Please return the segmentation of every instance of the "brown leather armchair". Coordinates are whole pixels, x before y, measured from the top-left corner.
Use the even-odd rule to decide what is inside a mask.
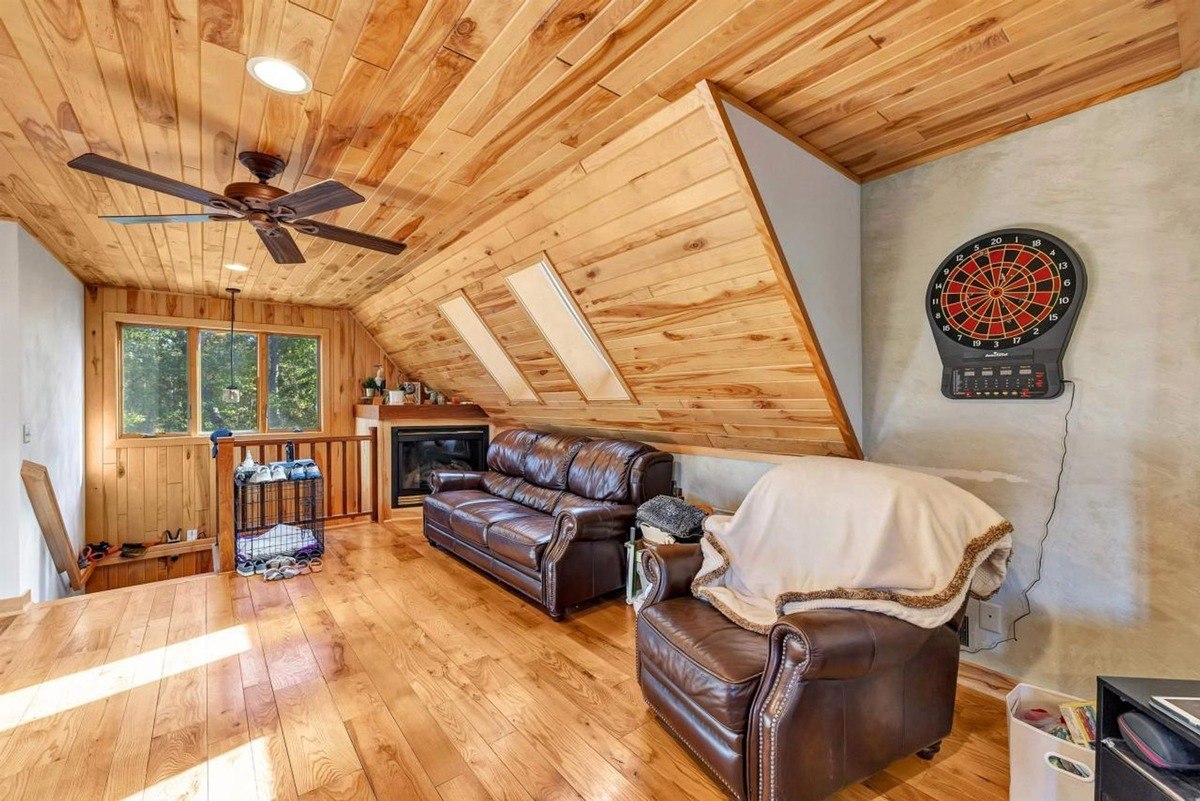
[[[742,801],[816,801],[875,773],[897,759],[915,753],[930,760],[951,728],[957,677],[961,614],[951,623],[930,631],[882,614],[845,610],[825,610],[797,613],[781,618],[766,636],[740,628],[707,603],[690,595],[690,585],[701,564],[700,545],[670,545],[642,551],[642,565],[650,584],[649,597],[637,620],[638,678],[646,701],[665,726],[700,760],[730,795]]]

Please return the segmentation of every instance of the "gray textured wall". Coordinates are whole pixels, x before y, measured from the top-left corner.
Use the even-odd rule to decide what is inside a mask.
[[[1037,402],[953,402],[940,396],[940,363],[923,309],[925,286],[940,260],[962,242],[996,228],[1023,225],[1058,234],[1077,249],[1089,270],[1089,292],[1067,354],[1065,374],[1078,383],[1063,486],[1045,554],[1043,581],[1032,594],[1034,614],[1019,625],[1020,641],[970,658],[1029,681],[1090,697],[1096,673],[1200,676],[1200,70],[1172,81],[869,184],[863,189],[864,369],[868,458],[937,471],[988,501],[1016,526],[1017,551],[1001,601],[1009,621],[1022,607],[1016,588],[1029,582],[1054,489],[1068,398]]]

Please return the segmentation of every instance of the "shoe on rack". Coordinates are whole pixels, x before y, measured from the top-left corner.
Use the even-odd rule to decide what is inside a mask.
[[[270,468],[270,481],[286,481],[288,478],[287,470],[280,464],[276,464]]]
[[[272,481],[271,469],[265,465],[260,465],[255,470],[253,474],[247,479],[247,483],[251,484],[266,483]]]
[[[289,468],[288,473],[290,480],[302,480],[307,477],[305,465],[295,464]]]
[[[305,478],[312,479],[321,478],[321,472],[317,465],[314,463],[307,466],[305,470]]]

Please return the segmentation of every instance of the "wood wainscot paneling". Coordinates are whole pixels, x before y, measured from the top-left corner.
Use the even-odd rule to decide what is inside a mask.
[[[495,426],[516,425],[691,446],[749,450],[771,453],[858,456],[860,451],[807,320],[791,277],[710,85],[704,84],[581,162],[356,308],[356,312],[405,371],[442,393],[460,395],[483,406]],[[507,273],[543,258],[558,274],[636,400],[587,402],[540,332],[505,283]],[[461,292],[479,313],[541,399],[538,403],[511,403],[438,310],[440,300]]]
[[[221,328],[229,324],[228,299],[101,287],[88,289],[85,304],[85,460],[87,541],[95,542],[160,541],[163,530],[195,528],[216,536],[215,468],[208,437],[169,437],[123,438],[120,433],[117,363],[119,322],[148,322]],[[387,366],[389,382],[395,380],[395,370],[388,356],[348,310],[239,300],[237,311],[238,327],[308,334],[321,337],[323,435],[354,435],[355,427],[353,408],[360,394],[361,382],[379,363]],[[88,584],[88,590],[112,588],[212,570],[211,552],[202,551],[166,558],[112,563],[94,573]]]
[[[901,0],[571,0],[441,0],[435,3],[346,0],[56,2],[7,0],[0,35],[0,75],[6,88],[0,113],[0,212],[16,217],[85,282],[215,295],[232,282],[252,297],[335,306],[361,303],[526,194],[642,122],[706,77],[784,125],[865,179],[884,175],[1172,77],[1200,62],[1195,0],[971,0],[932,2]],[[332,177],[365,195],[366,202],[329,215],[326,221],[408,241],[409,250],[393,257],[299,235],[307,265],[276,265],[245,224],[112,226],[96,214],[169,214],[199,210],[188,203],[68,170],[66,161],[89,150],[213,190],[248,177],[233,156],[244,149],[279,154],[289,161],[277,184],[289,191]],[[266,52],[292,61],[313,76],[314,91],[302,97],[275,93],[245,75],[246,59]],[[221,271],[232,260],[252,266],[242,278]]]

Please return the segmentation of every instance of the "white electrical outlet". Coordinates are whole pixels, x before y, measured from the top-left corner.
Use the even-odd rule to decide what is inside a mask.
[[[1003,613],[1002,609],[999,605],[992,603],[979,601],[979,615],[978,624],[981,629],[995,633],[1004,633],[1004,628]]]

